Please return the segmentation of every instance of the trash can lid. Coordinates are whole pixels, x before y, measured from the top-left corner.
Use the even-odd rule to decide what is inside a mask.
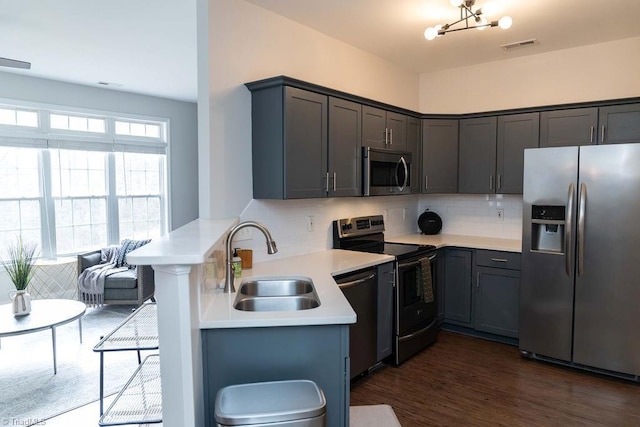
[[[229,426],[275,422],[291,421],[319,416],[325,413],[326,402],[323,392],[312,380],[287,380],[280,381],[253,383],[228,386],[219,390],[216,396],[215,405],[215,419],[218,423]]]

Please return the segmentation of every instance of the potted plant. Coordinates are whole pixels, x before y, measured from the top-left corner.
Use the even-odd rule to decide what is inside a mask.
[[[29,314],[31,310],[31,299],[26,290],[33,276],[36,249],[36,245],[32,243],[23,243],[22,239],[18,238],[17,243],[9,245],[7,250],[9,259],[3,262],[3,266],[17,290],[10,292],[10,297],[12,300],[13,310],[14,316],[20,316]]]

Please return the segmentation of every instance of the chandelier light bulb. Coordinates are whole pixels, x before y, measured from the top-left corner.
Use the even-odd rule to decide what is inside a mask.
[[[433,40],[437,37],[438,33],[438,31],[437,29],[433,27],[430,27],[426,29],[424,33],[424,37],[428,40]]]
[[[499,27],[503,29],[509,29],[512,25],[512,18],[508,16],[503,16],[498,22]]]
[[[463,1],[464,0],[450,0],[451,5],[455,7],[460,7],[462,5]]]

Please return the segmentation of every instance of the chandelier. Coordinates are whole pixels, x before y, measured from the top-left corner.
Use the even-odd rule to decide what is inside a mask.
[[[504,16],[500,20],[488,21],[484,18],[482,9],[478,7],[475,11],[471,8],[475,5],[475,0],[449,0],[452,6],[460,8],[460,19],[452,23],[430,27],[425,30],[424,37],[428,40],[432,40],[449,32],[459,31],[471,29],[475,29],[482,30],[488,27],[494,27],[498,26],[503,29],[507,29],[511,27],[512,23],[512,19],[508,16]],[[464,26],[457,28],[450,27],[463,23]]]

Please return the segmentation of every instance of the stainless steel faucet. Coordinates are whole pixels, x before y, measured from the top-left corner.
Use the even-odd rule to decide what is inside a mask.
[[[236,233],[243,228],[250,227],[256,228],[262,232],[266,238],[267,250],[267,254],[275,254],[277,250],[276,242],[272,238],[269,231],[263,224],[253,221],[245,221],[234,226],[228,233],[226,241],[226,276],[225,280],[224,293],[235,292],[234,279],[234,274],[232,258],[232,242]]]

